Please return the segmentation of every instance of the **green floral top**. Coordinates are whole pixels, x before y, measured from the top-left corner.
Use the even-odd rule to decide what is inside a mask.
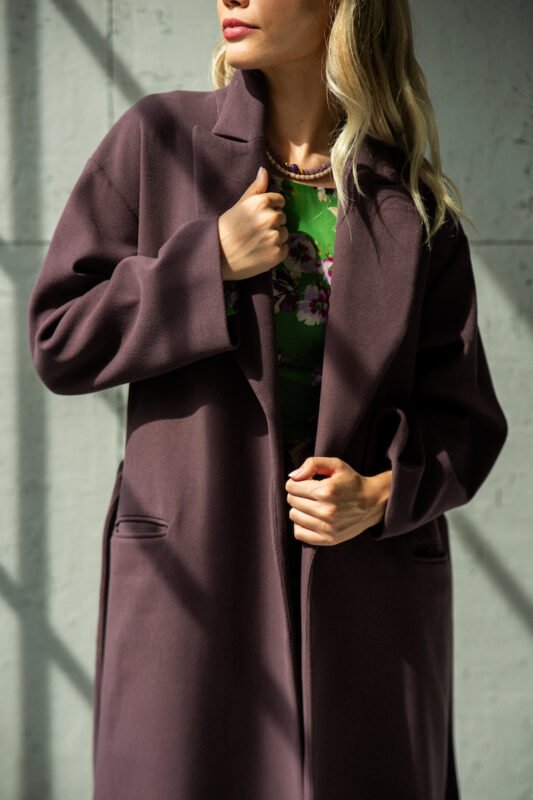
[[[283,209],[287,217],[286,226],[289,232],[289,253],[285,260],[272,269],[274,306],[278,351],[278,362],[282,407],[282,423],[286,452],[292,465],[299,466],[305,458],[313,453],[318,412],[325,332],[328,315],[337,215],[337,189],[310,186],[304,183],[272,175],[273,190],[282,193],[287,201]],[[238,313],[238,282],[225,282],[226,312],[228,316]]]

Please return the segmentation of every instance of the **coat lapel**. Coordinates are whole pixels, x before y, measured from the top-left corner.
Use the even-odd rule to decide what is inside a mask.
[[[257,72],[236,70],[231,83],[216,95],[219,111],[217,120],[212,130],[198,123],[193,128],[194,181],[196,209],[199,217],[214,214],[219,215],[235,204],[250,183],[255,179],[259,166],[269,167],[264,147],[263,128],[266,111],[264,87]],[[234,355],[263,408],[270,426],[279,431],[279,407],[276,378],[277,359],[273,304],[272,275],[270,271],[239,282],[239,310],[241,329],[241,343]]]
[[[346,214],[338,212],[329,313],[326,332],[315,455],[341,457],[398,347],[406,330],[413,302],[421,239],[420,219],[400,183],[394,163],[394,152],[380,143],[366,139],[359,155],[358,164],[360,179],[368,198],[351,203]],[[198,123],[193,127],[193,141],[196,209],[199,216],[222,213],[235,203],[254,178],[260,165],[270,169],[264,147],[264,127],[267,109],[264,79],[260,70],[236,70],[229,85],[215,94],[219,114],[212,130]],[[241,326],[241,346],[233,352],[264,410],[270,427],[281,444],[280,400],[277,379],[277,347],[273,306],[272,274],[271,270],[239,283]],[[347,168],[345,182],[351,177]]]
[[[328,321],[326,329],[319,413],[314,455],[341,457],[401,343],[407,329],[415,293],[416,269],[420,255],[421,225],[419,218],[397,186],[371,179],[365,182],[379,204],[379,212],[371,210],[370,201],[364,201],[344,215],[339,211],[334,252]]]

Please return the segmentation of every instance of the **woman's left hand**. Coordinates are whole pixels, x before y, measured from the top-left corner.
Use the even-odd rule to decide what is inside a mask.
[[[335,545],[353,538],[382,519],[390,492],[392,476],[392,469],[374,476],[363,476],[340,458],[311,456],[305,460],[297,472],[286,481],[287,500],[291,507],[288,515],[294,524],[294,538],[312,545]],[[315,473],[328,476],[322,480],[312,480]]]

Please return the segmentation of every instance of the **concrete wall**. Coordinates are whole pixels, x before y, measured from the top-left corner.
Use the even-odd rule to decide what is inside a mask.
[[[0,537],[0,696],[0,796],[6,800],[67,800],[91,796],[91,713],[94,651],[103,515],[124,444],[125,388],[65,398],[46,391],[33,370],[27,343],[27,300],[58,217],[88,156],[124,109],[145,93],[176,88],[209,89],[208,60],[218,37],[215,2],[164,0],[152,4],[127,0],[1,0],[0,61],[0,179],[3,189],[0,207]],[[496,387],[511,424],[508,443],[489,479],[469,505],[449,513],[453,545],[456,657],[455,722],[462,800],[525,800],[533,797],[533,578],[530,457],[533,445],[532,297],[533,293],[532,76],[531,56],[533,8],[529,0],[449,0],[445,3],[412,0],[419,60],[427,74],[439,122],[444,170],[457,181],[478,231],[468,228],[479,295],[479,319]]]

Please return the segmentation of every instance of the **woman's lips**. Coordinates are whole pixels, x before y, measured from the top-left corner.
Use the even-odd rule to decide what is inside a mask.
[[[252,27],[244,26],[227,26],[223,32],[225,38],[231,39],[236,38],[249,33],[257,29]]]

